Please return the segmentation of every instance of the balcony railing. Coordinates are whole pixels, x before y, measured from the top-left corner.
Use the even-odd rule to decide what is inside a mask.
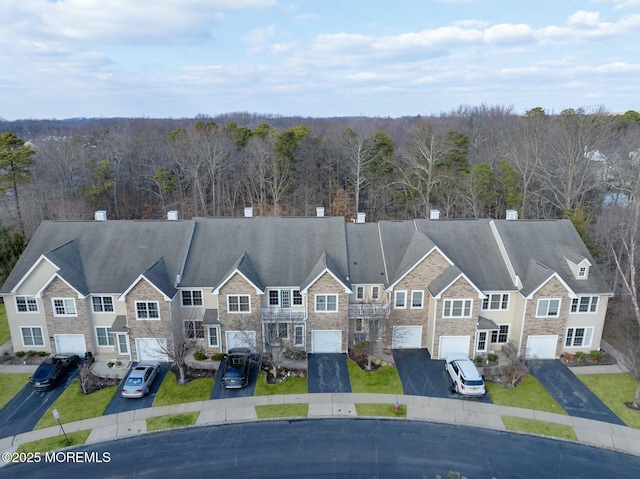
[[[304,321],[306,318],[306,311],[303,309],[285,309],[278,307],[261,307],[261,320],[266,322],[285,321]]]
[[[389,315],[389,303],[353,303],[349,304],[348,313],[348,317],[359,318],[383,318]]]

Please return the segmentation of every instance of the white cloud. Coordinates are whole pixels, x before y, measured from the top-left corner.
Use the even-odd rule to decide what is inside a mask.
[[[515,25],[511,24],[498,24],[484,30],[484,37],[489,43],[498,44],[507,44],[512,45],[518,43],[523,43],[535,41],[534,32],[532,28],[528,25],[520,24]]]
[[[578,27],[596,27],[601,23],[600,16],[600,12],[589,12],[581,10],[569,16],[568,23],[570,25],[574,25]]]
[[[276,32],[275,26],[272,25],[252,30],[250,33],[242,38],[243,42],[247,45],[250,53],[256,53],[261,51],[265,49],[269,40],[273,38]]]

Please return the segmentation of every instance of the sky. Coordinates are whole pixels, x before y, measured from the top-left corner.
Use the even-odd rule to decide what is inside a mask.
[[[317,0],[0,0],[0,117],[6,120],[90,117],[128,117],[179,118],[237,112],[310,117],[359,116],[395,117],[446,113],[461,106],[505,106],[520,114],[536,106],[556,114],[566,108],[604,107],[611,112],[640,111],[640,0]]]

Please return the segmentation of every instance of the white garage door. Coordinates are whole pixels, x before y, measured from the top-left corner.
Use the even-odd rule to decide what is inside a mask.
[[[83,357],[87,350],[84,335],[82,334],[58,334],[54,336],[57,353],[75,353],[82,357]]]
[[[312,330],[312,353],[342,353],[342,330]]]
[[[439,344],[439,359],[443,359],[453,355],[460,355],[469,356],[470,344],[470,336],[441,336]]]
[[[257,342],[256,341],[256,331],[228,331],[225,333],[226,341],[226,349],[228,353],[230,349],[241,347],[246,347],[250,348],[255,351]]]
[[[528,336],[525,358],[529,359],[555,359],[558,339],[558,335],[546,335],[542,336]]]
[[[168,361],[167,346],[167,341],[163,338],[136,338],[135,342],[137,351],[138,361],[159,361],[166,362]]]
[[[421,348],[422,342],[422,326],[397,326],[393,326],[392,348],[397,349],[417,349]]]

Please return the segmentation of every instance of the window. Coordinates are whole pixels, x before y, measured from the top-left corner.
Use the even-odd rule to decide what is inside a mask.
[[[76,306],[75,303],[75,299],[71,298],[52,298],[54,312],[54,316],[77,316]]]
[[[571,313],[593,313],[597,312],[598,302],[598,296],[580,296],[582,297],[572,299],[571,308]]]
[[[396,291],[395,294],[394,307],[397,309],[406,309],[406,298],[407,292],[405,291]]]
[[[159,304],[156,300],[152,302],[136,302],[136,319],[148,319],[155,320],[159,319]]]
[[[184,320],[184,335],[186,339],[198,340],[205,339],[203,322],[200,320]]]
[[[111,333],[110,328],[106,327],[96,327],[97,345],[101,347],[114,346],[115,342],[114,337]]]
[[[539,299],[537,304],[536,317],[557,317],[559,313],[561,299]]]
[[[23,345],[26,346],[44,346],[44,342],[43,338],[42,329],[39,327],[22,327],[21,330]]]
[[[592,339],[593,333],[593,327],[583,327],[579,328],[568,328],[565,341],[565,347],[590,347]]]
[[[216,326],[212,327],[208,327],[208,343],[209,347],[219,347],[219,328]]]
[[[204,305],[203,304],[202,290],[184,290],[181,292],[182,300],[182,306],[189,307],[200,306]]]
[[[300,306],[303,304],[302,297],[302,296],[299,290],[293,290],[293,305],[296,306]]]
[[[103,297],[97,296],[92,297],[92,302],[93,312],[114,312],[113,298],[108,296]]]
[[[364,286],[357,286],[356,289],[356,300],[364,300]]]
[[[279,291],[277,290],[270,290],[269,293],[269,305],[272,306],[278,306],[279,304]]]
[[[480,352],[485,352],[487,347],[487,331],[478,331],[477,347],[477,351]]]
[[[315,312],[337,312],[338,308],[337,305],[338,299],[337,295],[333,294],[321,295],[319,294],[315,296]]]
[[[423,291],[412,291],[412,299],[411,308],[414,309],[418,309],[423,308]]]
[[[482,306],[482,310],[507,310],[508,308],[509,294],[505,293],[503,294],[490,294],[485,298],[483,299]]]
[[[586,278],[588,273],[588,271],[587,267],[583,266],[579,268],[578,275],[579,278]]]
[[[461,299],[457,300],[444,300],[443,317],[471,317],[472,301],[471,299]]]
[[[229,313],[250,313],[250,295],[227,295],[227,304]]]
[[[16,304],[16,308],[18,312],[38,312],[38,306],[37,301],[35,297],[25,296],[16,296],[15,298]]]
[[[294,346],[298,347],[302,347],[305,343],[304,338],[305,340],[304,333],[304,326],[302,325],[294,325]]]
[[[372,286],[371,293],[371,298],[374,300],[378,300],[379,298],[379,286]]]
[[[287,323],[278,323],[277,333],[279,338],[285,339],[288,338],[288,327]]]
[[[355,332],[363,332],[363,319],[361,318],[356,318],[355,321]]]
[[[495,344],[496,343],[507,343],[508,341],[509,325],[499,325],[499,330],[495,331],[492,331],[491,338],[491,342]]]

